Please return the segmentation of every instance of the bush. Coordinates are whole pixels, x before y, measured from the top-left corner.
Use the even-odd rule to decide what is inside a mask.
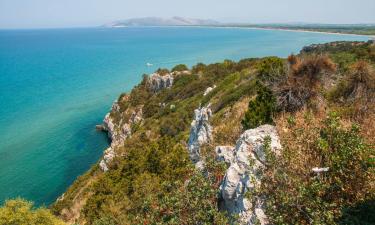
[[[357,211],[348,209],[364,201],[374,199],[374,190],[373,186],[374,172],[372,168],[374,164],[371,160],[373,153],[373,148],[365,143],[359,133],[359,127],[354,125],[350,128],[342,128],[340,119],[335,114],[331,114],[327,119],[322,122],[306,113],[303,120],[299,115],[295,123],[287,125],[282,131],[283,150],[279,156],[274,155],[270,157],[266,156],[267,159],[273,159],[268,162],[262,182],[262,186],[259,191],[267,196],[266,207],[266,212],[269,217],[271,224],[335,224],[342,220],[342,212],[347,219],[354,216],[358,219],[362,217],[357,215]],[[311,171],[313,167],[329,168],[328,172],[318,174]],[[355,224],[364,224],[362,220]],[[375,212],[366,212],[370,215]],[[289,124],[285,119],[284,123]]]
[[[180,65],[176,65],[176,66],[172,68],[172,72],[180,71],[184,71],[189,70],[187,66],[184,64],[178,64]]]
[[[276,79],[285,74],[284,64],[283,60],[277,57],[266,57],[259,62],[257,66],[258,72],[259,77],[263,80],[272,81]]]
[[[284,110],[289,112],[293,112],[298,110],[302,108],[309,100],[318,96],[318,93],[321,86],[321,75],[328,73],[333,73],[336,69],[335,65],[328,56],[320,55],[313,55],[311,56],[305,56],[301,58],[293,56],[290,56],[288,59],[290,64],[288,77],[277,87],[275,92],[277,97],[277,105],[280,110]]]
[[[159,75],[163,75],[162,76],[170,73],[170,71],[168,69],[164,68],[160,68],[155,72],[159,74]]]
[[[270,89],[264,86],[259,82],[257,83],[258,87],[256,99],[249,102],[248,110],[245,114],[245,116],[242,122],[243,127],[245,130],[255,128],[261,125],[265,124],[269,124],[273,123],[273,115],[275,111],[276,101]]]
[[[0,225],[63,225],[64,223],[53,215],[51,213],[48,209],[43,208],[33,209],[33,203],[22,199],[16,199],[14,200],[7,200],[4,205],[0,209]]]

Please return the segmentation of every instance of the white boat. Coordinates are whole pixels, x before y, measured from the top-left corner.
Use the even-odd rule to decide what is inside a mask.
[[[149,67],[153,66],[153,64],[149,63],[147,63],[145,64]]]

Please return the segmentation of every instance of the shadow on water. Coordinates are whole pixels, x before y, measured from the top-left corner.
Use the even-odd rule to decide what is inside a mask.
[[[343,214],[338,223],[344,225],[371,225],[375,224],[375,199],[371,199],[360,203],[356,205],[351,207],[345,208],[342,210],[342,214]]]

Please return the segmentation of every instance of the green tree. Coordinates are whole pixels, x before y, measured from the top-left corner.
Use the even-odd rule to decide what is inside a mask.
[[[176,65],[176,66],[172,68],[172,72],[179,71],[184,71],[188,70],[188,67],[184,64],[178,64],[180,65]]]
[[[22,199],[15,199],[13,200],[7,200],[4,205],[0,209],[0,225],[64,225],[64,222],[57,218],[53,215],[51,213],[48,209],[42,208],[33,209],[33,203]]]
[[[270,89],[263,85],[259,82],[257,82],[258,89],[257,92],[257,97],[249,102],[248,110],[245,114],[243,121],[242,119],[242,124],[244,129],[252,129],[264,124],[270,124],[274,122],[272,118],[275,111],[276,105],[276,100],[272,93]]]

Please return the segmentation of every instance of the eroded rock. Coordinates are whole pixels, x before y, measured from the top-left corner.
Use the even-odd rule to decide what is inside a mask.
[[[103,158],[100,162],[99,165],[102,170],[103,171],[105,172],[109,170],[108,166],[112,161],[115,156],[115,152],[113,148],[111,147],[108,148],[104,151]]]
[[[204,96],[205,96],[210,93],[210,92],[216,88],[216,85],[212,86],[214,87],[208,87],[205,91],[203,95]]]
[[[232,146],[217,146],[215,149],[216,156],[216,160],[219,161],[226,162],[224,163],[231,164],[233,162],[234,156],[234,147]]]
[[[221,186],[221,197],[222,197],[225,209],[230,213],[239,214],[240,218],[241,224],[255,224],[259,222],[261,224],[268,224],[267,217],[264,212],[264,202],[265,200],[263,196],[254,196],[250,199],[245,198],[245,193],[260,187],[261,177],[262,179],[265,160],[264,141],[265,137],[269,136],[271,140],[270,146],[272,151],[277,152],[281,149],[281,146],[277,132],[275,127],[270,125],[264,125],[257,128],[248,130],[241,135],[236,144],[230,166],[227,171]],[[227,156],[227,160],[230,161],[231,156]]]
[[[132,125],[143,122],[143,117],[142,107],[138,107],[138,108],[127,111],[128,115],[130,114],[129,119],[125,121],[121,120],[116,123],[111,116],[111,113],[107,113],[103,121],[103,125],[102,126],[103,130],[107,132],[108,136],[111,141],[111,147],[106,150],[103,157],[103,161],[101,159],[100,166],[104,172],[108,170],[108,165],[114,157],[115,153],[114,149],[118,146],[122,144],[125,140],[131,136],[132,132]],[[116,113],[121,115],[120,108],[116,101],[112,106],[111,112]]]
[[[209,125],[209,120],[212,116],[212,112],[209,105],[206,107],[200,107],[194,111],[195,117],[191,124],[190,134],[188,144],[188,148],[190,157],[193,162],[198,167],[202,167],[203,163],[200,156],[200,146],[204,144],[209,143],[212,139],[212,128],[210,124]]]
[[[152,91],[156,93],[157,92],[161,90],[166,88],[170,88],[173,84],[174,78],[172,74],[161,75],[157,73],[152,73],[154,74],[151,74],[148,80],[149,86],[151,90]]]

